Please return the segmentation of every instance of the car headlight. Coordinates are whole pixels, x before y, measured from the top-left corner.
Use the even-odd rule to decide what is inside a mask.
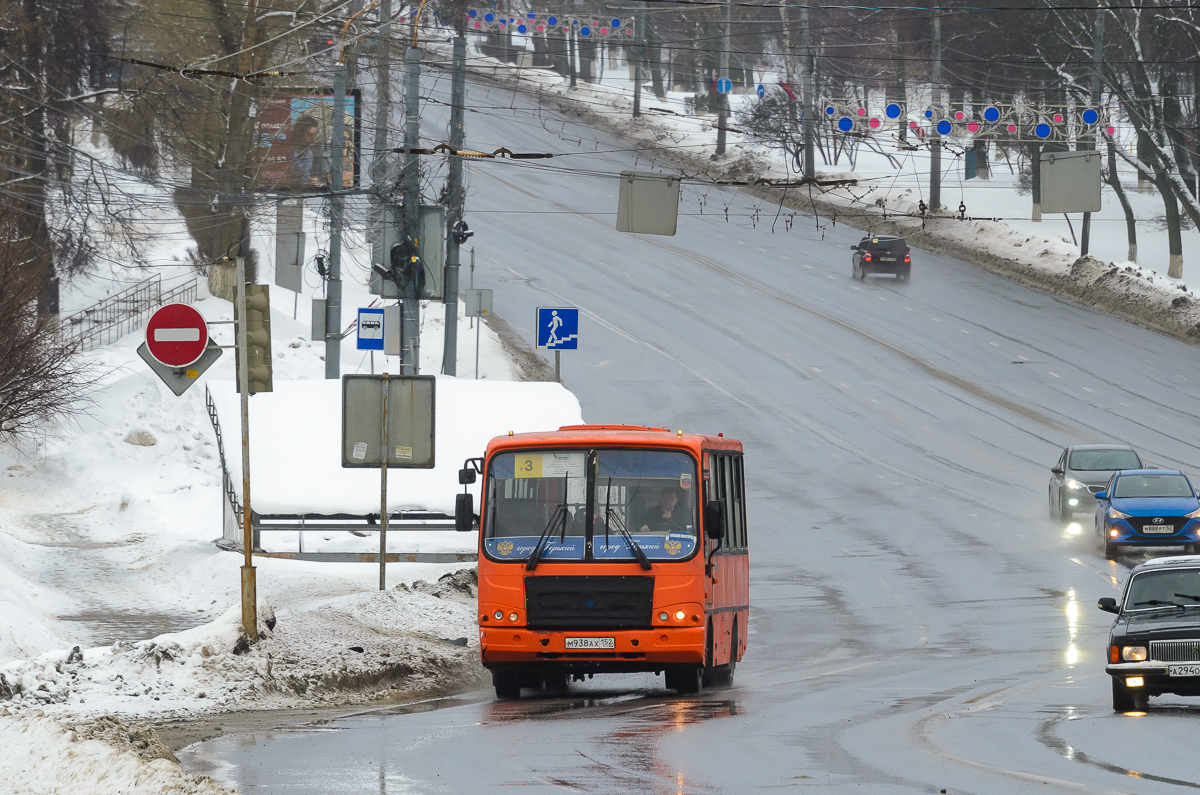
[[[1111,519],[1126,519],[1131,518],[1131,515],[1117,510],[1111,507],[1108,512],[1108,517]]]
[[[1086,488],[1085,484],[1080,483],[1077,481],[1072,479],[1068,479],[1066,483],[1069,489],[1076,490],[1080,490]]]
[[[1147,650],[1145,646],[1123,646],[1121,652],[1122,658],[1127,661],[1143,661],[1147,659]]]

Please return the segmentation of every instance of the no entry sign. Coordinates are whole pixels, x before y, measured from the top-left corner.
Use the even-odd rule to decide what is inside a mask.
[[[201,314],[191,306],[183,304],[167,304],[154,313],[146,328],[146,345],[151,356],[165,366],[180,368],[193,364],[203,355],[209,340],[206,322]]]

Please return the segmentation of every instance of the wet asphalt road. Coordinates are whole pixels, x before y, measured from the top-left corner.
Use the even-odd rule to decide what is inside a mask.
[[[536,306],[577,305],[582,309],[580,350],[562,353],[564,380],[580,398],[587,421],[654,424],[739,437],[746,446],[752,573],[749,649],[732,687],[681,700],[650,676],[599,677],[564,696],[498,704],[487,692],[289,730],[226,735],[180,754],[190,770],[212,773],[249,793],[446,792],[730,793],[812,787],[825,791],[1001,793],[1063,791],[1164,792],[1200,787],[1194,748],[1200,702],[1164,697],[1147,717],[1114,716],[1102,656],[1109,621],[1094,602],[1116,593],[1128,568],[1099,555],[1089,515],[1067,526],[1047,519],[1047,470],[1065,444],[1113,440],[1134,444],[1153,463],[1200,473],[1200,456],[1192,445],[1200,411],[1200,357],[1194,348],[1042,295],[952,260],[915,252],[912,282],[850,280],[850,246],[860,233],[797,216],[788,231],[773,207],[725,188],[686,186],[677,237],[640,237],[615,233],[616,173],[635,164],[627,145],[498,89],[472,85],[469,92],[468,146],[571,153],[539,164],[481,163],[471,167],[468,216],[479,252],[475,285],[495,289],[495,310],[531,341]],[[432,141],[445,139],[445,107],[429,104],[424,129]],[[426,86],[445,99],[447,79]]]

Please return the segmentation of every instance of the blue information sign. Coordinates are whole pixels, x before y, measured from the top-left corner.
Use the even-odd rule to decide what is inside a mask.
[[[357,333],[357,350],[384,350],[384,308],[360,308],[358,312]]]
[[[761,100],[765,95],[765,87],[761,84],[757,86],[756,91],[757,95]]]
[[[722,77],[717,80],[717,92],[723,94],[727,94],[731,92],[732,88],[732,81],[728,78]]]
[[[579,310],[575,308],[560,308],[538,307],[537,312],[537,348],[574,350],[578,348],[579,325]]]

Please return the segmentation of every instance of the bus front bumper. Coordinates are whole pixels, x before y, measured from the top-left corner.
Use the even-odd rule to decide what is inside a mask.
[[[609,631],[538,631],[517,627],[480,627],[481,660],[486,667],[507,667],[514,664],[585,670],[635,671],[656,670],[667,665],[696,665],[704,663],[706,632],[705,627],[663,628]],[[613,649],[567,649],[567,638],[613,639]]]

